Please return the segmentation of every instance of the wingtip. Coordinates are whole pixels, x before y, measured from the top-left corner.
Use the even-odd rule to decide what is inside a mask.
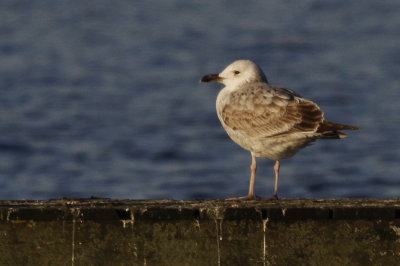
[[[362,129],[358,126],[347,125],[343,125],[343,128],[340,129],[349,130],[358,130]]]
[[[338,137],[341,139],[348,138],[348,135],[344,133],[340,132],[337,132]]]

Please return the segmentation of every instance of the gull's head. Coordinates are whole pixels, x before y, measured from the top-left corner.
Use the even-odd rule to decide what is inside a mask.
[[[236,86],[241,85],[246,83],[259,82],[266,82],[267,84],[267,79],[265,75],[259,66],[253,62],[249,60],[237,60],[231,64],[226,67],[221,73],[217,74],[212,74],[206,75],[200,79],[201,82],[209,82],[214,81],[219,82],[227,86]]]

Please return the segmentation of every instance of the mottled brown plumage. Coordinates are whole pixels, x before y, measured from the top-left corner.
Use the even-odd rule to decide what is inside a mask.
[[[250,151],[252,155],[252,172],[249,193],[244,199],[256,199],[254,192],[254,182],[257,165],[255,157],[262,157],[276,160],[275,171],[276,176],[274,198],[277,198],[277,194],[280,160],[293,156],[297,151],[318,138],[344,138],[348,136],[338,130],[355,130],[359,127],[334,123],[325,120],[323,111],[313,102],[303,98],[292,90],[268,84],[266,77],[260,68],[254,63],[248,60],[237,60],[219,74],[212,74],[204,76],[200,81],[204,82],[217,81],[226,85],[218,95],[216,105],[217,113],[222,125],[232,140],[245,149]]]

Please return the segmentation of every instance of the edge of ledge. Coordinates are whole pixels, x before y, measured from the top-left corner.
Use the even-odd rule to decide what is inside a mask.
[[[126,200],[109,199],[105,198],[75,199],[65,199],[37,200],[0,200],[0,222],[31,221],[70,221],[77,220],[110,221],[133,220],[138,221],[212,219],[235,220],[263,220],[268,219],[292,221],[308,219],[323,220],[361,219],[366,220],[389,220],[400,219],[400,199],[285,199],[265,201],[228,201],[219,199],[211,200]]]

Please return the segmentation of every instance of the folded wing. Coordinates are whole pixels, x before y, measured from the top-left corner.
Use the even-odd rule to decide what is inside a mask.
[[[277,87],[273,87],[266,84],[259,84],[250,88],[244,88],[231,93],[230,98],[226,105],[221,109],[221,116],[226,126],[247,136],[252,137],[268,137],[283,134],[298,132],[316,132],[319,126],[324,120],[323,113],[315,103],[304,99],[292,91]]]

